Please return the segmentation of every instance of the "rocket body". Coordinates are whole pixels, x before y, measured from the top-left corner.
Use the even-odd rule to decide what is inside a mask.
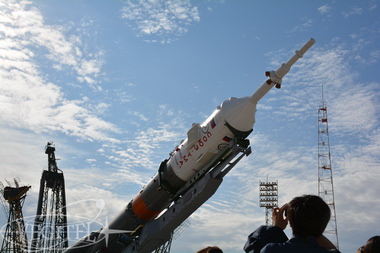
[[[256,105],[251,102],[248,98],[230,98],[222,103],[202,124],[194,124],[187,134],[187,138],[173,153],[168,162],[168,167],[171,167],[174,174],[184,181],[188,181],[197,172],[212,158],[224,148],[227,146],[229,141],[235,137],[234,134],[225,124],[228,123],[235,129],[242,132],[246,132],[252,129],[254,122],[254,116],[256,109]]]
[[[122,212],[113,220],[108,224],[108,228],[128,232],[135,231],[138,226],[143,225],[155,218],[165,209],[170,205],[172,195],[180,189],[205,165],[222,150],[235,138],[236,133],[241,133],[247,136],[251,131],[255,121],[256,104],[251,101],[249,96],[243,98],[230,98],[226,100],[201,124],[194,124],[188,132],[187,137],[180,145],[175,148],[171,154],[169,159],[164,161],[161,165],[164,169],[161,171],[162,177],[160,180],[160,172],[156,174],[132,200]],[[95,252],[105,250],[108,252],[121,252],[124,246],[119,242],[120,236],[116,234],[107,234],[101,230],[96,233],[96,238],[85,238],[69,248],[66,252]],[[106,242],[104,236],[108,237]]]
[[[254,122],[254,116],[256,109],[256,105],[250,101],[249,97],[243,98],[231,98],[225,101],[201,124],[194,124],[188,132],[187,137],[171,154],[169,159],[165,161],[161,164],[162,170],[154,176],[132,201],[132,208],[137,217],[143,220],[149,220],[153,219],[170,204],[170,195],[175,193],[183,186],[204,166],[223,149],[224,149],[235,136],[231,129],[236,129],[236,132],[251,132]],[[160,179],[160,173],[163,178]],[[166,190],[161,189],[166,187]],[[229,127],[225,124],[228,123]]]
[[[187,133],[187,138],[182,142],[170,153],[170,157],[162,162],[158,172],[130,202],[122,212],[104,228],[88,237],[84,238],[66,250],[67,253],[80,252],[95,252],[99,251],[116,252],[121,252],[125,246],[121,241],[121,234],[116,234],[108,233],[108,229],[124,231],[126,233],[137,230],[140,225],[143,225],[154,219],[170,205],[173,200],[172,197],[208,163],[235,138],[245,138],[252,132],[255,121],[256,106],[258,102],[273,86],[281,84],[282,78],[290,69],[291,66],[316,42],[311,38],[287,63],[282,64],[276,71],[267,72],[268,79],[249,97],[237,98],[230,98],[226,100],[201,124],[193,124]]]

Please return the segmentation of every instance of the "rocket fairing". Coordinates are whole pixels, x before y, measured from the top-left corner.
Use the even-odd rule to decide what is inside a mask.
[[[139,227],[154,219],[162,212],[175,200],[172,196],[178,196],[178,192],[206,165],[223,150],[229,145],[230,141],[237,138],[243,140],[252,132],[255,121],[256,104],[273,86],[280,87],[283,77],[289,72],[292,65],[316,42],[311,38],[301,49],[296,51],[294,56],[287,62],[282,64],[277,70],[264,73],[268,78],[251,96],[240,98],[230,98],[226,100],[201,124],[195,124],[188,130],[186,139],[170,153],[170,157],[162,162],[157,173],[152,178],[117,217],[109,223],[106,229],[103,228],[78,242],[66,250],[67,253],[78,252],[95,252],[99,251],[114,252],[120,252],[127,246],[120,241],[121,237],[129,232],[135,231],[129,234],[138,234]],[[118,234],[103,232],[107,230],[125,231],[125,234]]]

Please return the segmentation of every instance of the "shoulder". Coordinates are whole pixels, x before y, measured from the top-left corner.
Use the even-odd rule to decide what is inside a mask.
[[[245,245],[244,244],[244,248],[245,252],[260,252],[261,249],[265,246],[270,243],[279,243],[286,242],[288,239],[286,235],[283,231],[283,230],[278,227],[274,226],[261,226],[249,235]]]
[[[286,235],[283,230],[278,227],[274,226],[261,226],[253,232],[247,237],[252,238],[253,238],[260,241],[265,244],[264,245],[268,243],[273,243],[286,242],[288,239]]]
[[[289,245],[288,243],[269,243],[262,249],[261,253],[293,253],[298,251]]]
[[[256,233],[261,235],[266,236],[272,237],[273,236],[282,238],[284,239],[279,241],[283,242],[288,240],[288,239],[283,230],[280,228],[276,226],[260,226],[256,231]]]
[[[323,248],[316,249],[310,248],[299,247],[298,245],[292,245],[288,243],[270,243],[265,246],[260,252],[261,253],[301,253],[305,252],[322,253],[340,253],[340,251],[336,250],[327,250]]]

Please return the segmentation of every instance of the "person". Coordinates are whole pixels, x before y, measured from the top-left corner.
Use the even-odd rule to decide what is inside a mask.
[[[357,253],[380,253],[380,236],[374,236],[369,239],[368,240],[365,245],[364,245],[357,250]]]
[[[272,214],[273,226],[262,226],[250,234],[244,246],[244,251],[247,253],[299,253],[303,252],[316,253],[326,253],[331,252],[339,253],[335,246],[322,234],[324,231],[330,219],[331,213],[329,206],[319,197],[314,195],[304,195],[295,198],[280,208],[275,208]],[[287,226],[289,222],[293,235],[290,240],[283,231]]]
[[[210,246],[206,247],[196,252],[199,253],[223,253],[223,252],[219,247],[215,246]]]

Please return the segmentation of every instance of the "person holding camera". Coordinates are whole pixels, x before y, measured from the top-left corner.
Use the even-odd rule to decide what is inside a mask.
[[[330,219],[331,213],[329,206],[319,197],[314,195],[304,195],[295,198],[280,208],[275,208],[272,214],[273,226],[262,226],[250,234],[244,247],[246,253],[298,253],[304,252],[315,253],[340,253],[338,249],[323,235],[323,233]],[[287,226],[289,222],[293,235],[290,240],[283,231]]]

